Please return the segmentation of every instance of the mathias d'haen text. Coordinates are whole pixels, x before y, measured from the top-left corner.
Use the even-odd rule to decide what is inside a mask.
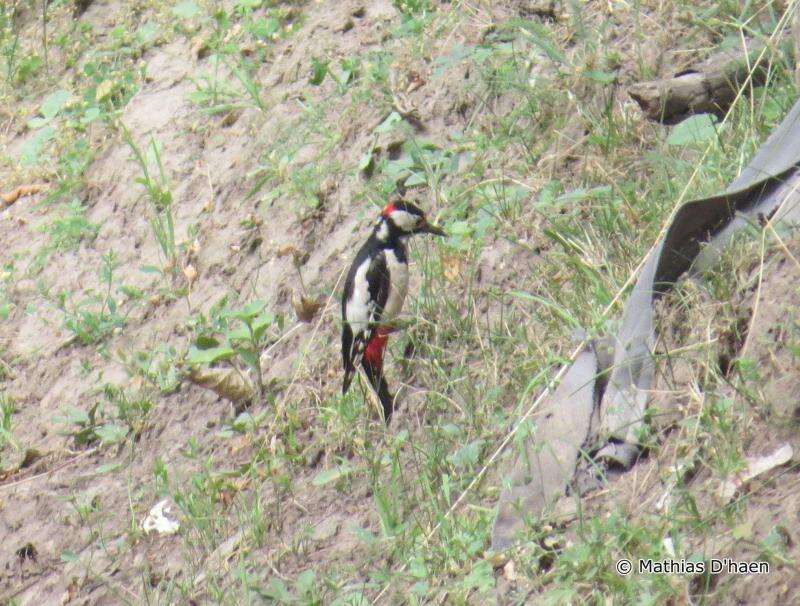
[[[643,574],[703,574],[707,572],[711,574],[768,574],[770,570],[769,562],[763,561],[739,561],[728,558],[717,559],[713,558],[708,561],[674,560],[660,560],[644,559],[638,561],[638,573]]]

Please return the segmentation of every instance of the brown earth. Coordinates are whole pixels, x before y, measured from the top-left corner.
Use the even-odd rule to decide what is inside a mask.
[[[277,411],[288,401],[299,403],[299,451],[309,464],[292,478],[292,490],[278,493],[273,482],[220,481],[220,502],[266,503],[267,541],[253,556],[288,578],[310,565],[344,567],[363,583],[372,567],[357,529],[379,532],[381,525],[368,482],[354,482],[349,492],[314,487],[311,480],[343,453],[328,443],[321,451],[317,441],[328,429],[319,407],[338,390],[337,301],[344,269],[382,200],[380,192],[365,184],[357,163],[370,148],[391,157],[403,142],[373,132],[398,100],[358,108],[333,92],[334,83],[308,87],[308,58],[325,55],[333,61],[393,45],[392,80],[401,82],[416,74],[424,83],[407,93],[397,86],[401,103],[415,108],[426,139],[444,147],[454,145],[461,131],[475,123],[486,125],[515,106],[509,94],[485,102],[466,84],[472,76],[463,61],[437,72],[432,59],[456,53],[460,45],[480,43],[492,23],[520,15],[519,2],[467,5],[442,37],[426,40],[422,54],[389,36],[401,19],[391,1],[292,2],[303,15],[293,36],[276,41],[258,74],[268,112],[249,107],[213,117],[202,115],[188,97],[211,60],[196,45],[204,31],[147,47],[137,64],[144,69],[140,85],[119,116],[140,148],[157,139],[172,190],[181,264],[198,272],[191,282],[179,271],[173,286],[189,289],[186,297],[170,297],[160,280],[139,270],[142,265],[163,266],[151,229],[139,170],[128,145],[99,126],[88,129],[96,155],[86,174],[87,220],[101,226],[93,241],[50,256],[38,274],[11,281],[6,294],[15,307],[0,329],[1,387],[15,400],[14,439],[19,445],[0,485],[0,602],[16,599],[21,604],[91,604],[142,603],[141,584],[179,578],[196,588],[196,603],[212,599],[213,583],[231,578],[243,534],[236,507],[227,510],[228,522],[215,536],[156,536],[134,531],[161,496],[155,470],[163,466],[173,481],[188,481],[212,459],[223,472],[249,463],[261,447],[251,435],[221,440],[219,430],[234,417],[231,403],[184,379],[174,393],[156,396],[157,406],[131,448],[76,444],[61,418],[69,406],[84,410],[101,397],[104,384],[151,393],[152,387],[130,370],[130,353],[166,346],[184,350],[192,343],[188,316],[207,312],[224,294],[241,303],[256,299],[293,319],[290,300],[298,291],[293,255],[278,254],[290,247],[300,251],[302,277],[311,295],[326,302],[315,322],[290,324],[262,359],[270,399],[249,412]],[[796,436],[797,360],[794,350],[798,266],[776,256],[765,273],[757,319],[748,334],[749,354],[764,375],[763,409],[756,410],[742,450],[748,454],[764,454],[787,442],[800,449]],[[795,523],[800,513],[800,484],[792,467],[758,480],[745,497],[747,516],[738,540],[721,534],[712,550],[730,557],[757,558],[759,542],[772,533],[784,542],[786,562],[770,576],[715,579],[715,600],[731,603],[793,603],[800,594]],[[461,264],[474,262],[478,276],[476,309],[459,308],[488,321],[508,311],[489,295],[490,289],[533,284],[542,258],[541,216],[532,213],[513,227],[515,240],[495,235],[476,259],[450,258],[456,277]],[[74,301],[102,287],[98,274],[102,256],[113,249],[120,264],[114,276],[127,286],[156,294],[131,303],[127,324],[98,349],[81,345],[65,327],[56,295],[68,291]],[[670,449],[676,430],[669,428],[658,455],[646,460],[590,502],[598,514],[620,502],[632,515],[653,505],[668,467],[679,456]],[[40,193],[1,211],[2,260],[33,259],[47,245],[39,229],[47,225],[49,210]],[[519,175],[534,192],[560,171],[583,176],[601,161],[581,148],[589,128],[577,120],[564,125],[554,146],[541,150],[541,174]],[[674,27],[648,23],[651,38],[635,58],[627,8],[607,16],[622,61],[622,81],[635,79],[636,60],[660,72],[665,49],[680,47]],[[254,176],[269,149],[286,154],[285,172],[312,170],[317,189],[301,200],[288,196],[272,182],[253,197]],[[394,427],[407,427],[415,437],[423,434],[432,415],[426,408],[424,389],[413,377]],[[125,3],[97,0],[78,18],[102,37],[124,17]],[[1,139],[9,158],[16,158],[32,133],[24,125],[35,113],[35,104],[26,115],[9,118]],[[310,105],[321,106],[330,132],[309,132],[304,145],[294,149],[290,132],[302,128]],[[452,203],[440,191],[413,192],[434,216]],[[685,407],[703,406],[685,382],[668,387]],[[498,174],[514,174],[514,158],[523,148],[497,151]],[[714,483],[700,463],[689,489],[705,495]],[[62,83],[76,79],[73,68],[60,65],[58,48],[49,57]],[[141,2],[137,23],[163,16],[164,8]],[[18,184],[28,175],[14,166],[2,166],[3,183]],[[29,39],[39,34],[35,13],[20,16]],[[635,124],[644,147],[658,129],[642,121]],[[456,278],[445,295],[459,301],[467,289]],[[501,375],[516,362],[501,359],[492,372]],[[380,427],[367,434],[378,442],[385,439]],[[162,598],[190,604],[186,595]],[[500,484],[496,469],[487,483]]]

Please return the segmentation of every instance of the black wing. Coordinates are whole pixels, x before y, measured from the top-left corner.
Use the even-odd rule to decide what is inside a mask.
[[[373,256],[366,273],[366,277],[369,287],[369,319],[367,329],[354,333],[346,318],[346,303],[351,298],[354,288],[354,280],[356,272],[363,262],[365,249],[362,249],[351,267],[345,286],[342,303],[342,318],[343,322],[342,343],[342,355],[345,374],[343,382],[342,392],[346,393],[352,380],[358,361],[371,337],[373,330],[380,322],[388,297],[390,285],[390,277],[384,252],[381,251]]]
[[[370,329],[374,328],[380,321],[388,298],[390,286],[390,273],[386,261],[385,253],[382,251],[378,254],[374,256],[366,275],[369,286],[370,301],[374,302],[374,306],[370,311]]]

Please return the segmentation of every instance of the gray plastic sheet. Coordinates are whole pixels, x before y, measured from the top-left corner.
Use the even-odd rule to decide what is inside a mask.
[[[665,234],[650,253],[626,302],[619,331],[609,337],[613,347],[613,360],[608,368],[594,345],[588,344],[571,365],[556,390],[542,402],[534,421],[536,428],[519,454],[510,475],[510,485],[502,492],[492,536],[492,549],[501,551],[511,544],[524,524],[524,517],[536,518],[566,492],[573,478],[581,451],[590,443],[601,443],[595,455],[596,460],[625,469],[634,464],[640,452],[637,436],[643,427],[644,415],[656,368],[653,353],[656,336],[654,330],[654,302],[684,274],[700,272],[713,266],[726,251],[726,245],[735,233],[768,220],[775,226],[795,226],[800,223],[800,105],[798,101],[740,174],[722,194],[689,202],[679,208]]]

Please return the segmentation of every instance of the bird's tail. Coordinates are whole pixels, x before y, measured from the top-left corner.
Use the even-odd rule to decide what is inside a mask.
[[[342,395],[346,394],[349,388],[355,373],[355,367],[350,363],[349,367],[345,368],[345,372],[343,380],[342,389]]]

